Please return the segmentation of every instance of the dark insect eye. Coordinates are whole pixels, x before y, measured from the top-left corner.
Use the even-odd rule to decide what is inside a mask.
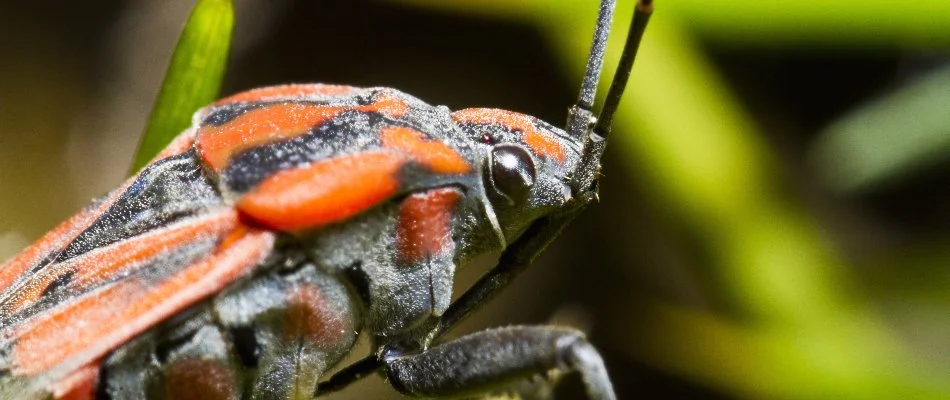
[[[536,168],[532,157],[526,150],[516,145],[504,144],[496,146],[492,149],[487,168],[488,185],[490,193],[506,201],[508,205],[514,205],[523,202],[527,197],[536,180]]]

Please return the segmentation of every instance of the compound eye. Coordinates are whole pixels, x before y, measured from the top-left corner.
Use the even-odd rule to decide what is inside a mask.
[[[516,145],[504,144],[495,146],[492,150],[487,167],[487,171],[489,192],[506,201],[508,205],[519,204],[526,200],[536,179],[536,170],[533,158],[524,148]]]

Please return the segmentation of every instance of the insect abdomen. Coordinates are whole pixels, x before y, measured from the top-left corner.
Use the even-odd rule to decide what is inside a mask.
[[[100,384],[112,399],[170,399],[199,398],[206,399],[273,398],[278,399],[309,398],[318,379],[348,352],[356,339],[360,318],[358,305],[341,282],[310,264],[301,265],[267,273],[228,289],[212,299],[155,328],[126,345],[105,361],[103,367],[104,374]],[[276,266],[264,267],[275,271]]]

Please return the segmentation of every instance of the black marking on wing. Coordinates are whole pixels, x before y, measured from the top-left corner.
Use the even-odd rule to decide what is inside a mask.
[[[392,124],[392,120],[376,113],[351,110],[343,112],[331,120],[315,127],[307,134],[249,149],[235,155],[226,169],[221,175],[228,188],[239,193],[247,192],[267,178],[277,172],[306,165],[312,162],[332,157],[339,154],[357,151],[377,146],[379,142],[378,131],[383,124]]]
[[[41,294],[41,297],[46,297],[53,293],[60,288],[64,287],[69,284],[73,277],[77,271],[75,270],[68,270],[62,274],[57,277],[45,288]]]
[[[96,248],[106,246],[197,214],[210,207],[219,205],[222,201],[213,184],[204,174],[195,150],[192,149],[184,153],[157,161],[144,169],[130,187],[96,221],[69,243],[53,261],[60,262],[86,253]]]
[[[223,125],[239,117],[247,112],[267,105],[269,103],[255,102],[236,102],[222,105],[213,109],[201,122],[201,127],[206,127],[208,126],[215,127]]]
[[[53,263],[62,252],[64,248],[68,243],[63,243],[49,251],[35,262],[26,275],[28,276],[36,274],[49,264]],[[100,206],[105,201],[109,198],[109,195],[105,195],[95,200],[80,213],[89,213]],[[72,241],[71,237],[68,241]]]
[[[53,262],[56,258],[62,251],[62,249],[58,249],[48,253],[41,259],[32,267],[30,269],[29,274],[33,274],[37,273],[41,270],[46,266]]]
[[[167,251],[163,252],[130,270],[92,283],[80,285],[74,280],[74,275],[81,271],[74,269],[65,271],[46,286],[36,302],[16,311],[11,314],[0,313],[0,327],[11,326],[18,321],[23,321],[57,307],[95,289],[107,283],[134,277],[141,280],[144,284],[157,283],[165,279],[211,253],[216,247],[216,243],[221,237],[210,236],[197,238]]]

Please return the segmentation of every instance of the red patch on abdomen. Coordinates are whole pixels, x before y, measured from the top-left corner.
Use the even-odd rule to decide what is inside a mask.
[[[164,373],[164,386],[165,398],[170,399],[193,400],[228,400],[237,398],[238,394],[237,389],[240,383],[229,365],[222,361],[210,359],[189,358],[177,361],[168,367]]]
[[[406,198],[400,206],[396,240],[396,245],[399,259],[406,263],[414,263],[444,251],[448,251],[452,244],[452,225],[455,207],[461,195],[459,190],[452,188],[440,188],[421,193],[414,194]]]
[[[305,337],[311,342],[319,345],[328,346],[336,345],[343,340],[348,332],[353,330],[352,316],[346,314],[343,309],[324,294],[322,288],[313,284],[299,283],[288,289],[288,308],[284,331],[290,341],[298,337]]]

